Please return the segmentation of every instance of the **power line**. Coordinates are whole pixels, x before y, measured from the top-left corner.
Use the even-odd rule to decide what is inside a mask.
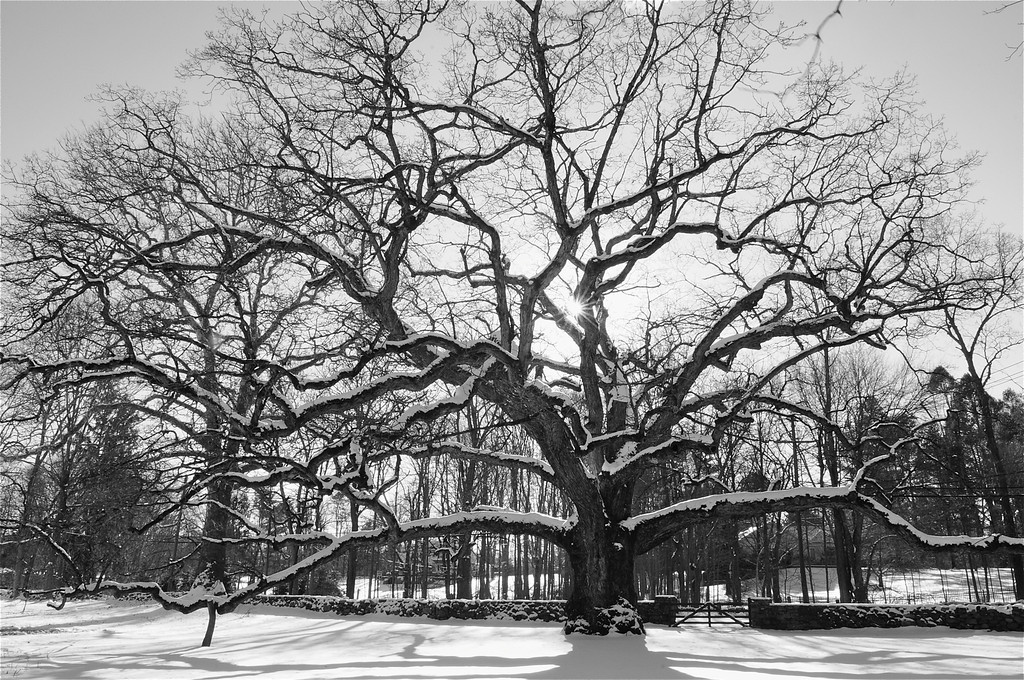
[[[1020,387],[1020,385],[1017,381],[1020,376],[1007,374],[990,381],[986,386],[986,388],[990,388],[999,386],[1008,382],[1012,383]]]

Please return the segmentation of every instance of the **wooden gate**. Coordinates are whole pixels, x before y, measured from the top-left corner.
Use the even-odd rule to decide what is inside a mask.
[[[749,626],[749,614],[747,608],[742,605],[726,605],[716,602],[708,602],[698,605],[691,605],[683,604],[679,606],[676,619],[672,626],[691,625],[701,625],[705,624],[709,626],[720,625],[730,625]]]

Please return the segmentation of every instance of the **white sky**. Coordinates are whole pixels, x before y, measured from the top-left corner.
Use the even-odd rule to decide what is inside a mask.
[[[872,2],[845,0],[841,16],[832,17],[822,31],[819,58],[835,60],[850,69],[863,68],[868,75],[883,77],[904,66],[918,77],[919,95],[929,113],[944,117],[948,128],[959,138],[962,148],[984,152],[986,160],[977,173],[973,196],[985,221],[1022,233],[1024,218],[1024,56],[1010,52],[1021,39],[1022,4],[998,14],[985,14],[1001,6],[1002,2]],[[178,1],[74,2],[3,0],[0,4],[0,156],[13,162],[36,150],[53,147],[65,132],[96,119],[99,107],[86,99],[102,83],[139,85],[155,91],[185,86],[176,79],[176,68],[191,51],[204,45],[206,31],[215,28],[220,1]],[[771,4],[779,18],[788,22],[805,20],[811,32],[835,9],[835,0],[812,2],[776,2]],[[809,38],[794,57],[794,65],[811,58],[816,42]],[[296,4],[248,2],[255,9],[266,5],[274,15],[286,12]],[[1021,385],[1024,367],[1018,362],[1012,371]]]
[[[850,68],[863,67],[870,75],[884,76],[903,66],[918,76],[920,95],[930,113],[943,116],[964,147],[986,153],[986,162],[977,174],[976,198],[985,200],[982,211],[988,221],[1018,232],[1022,230],[1024,171],[1024,56],[1010,57],[1009,44],[1020,42],[1022,5],[1000,14],[985,14],[1000,2],[859,2],[845,0],[841,16],[832,17],[823,30],[820,58],[836,60]],[[205,31],[215,27],[218,8],[226,3],[210,1],[51,1],[3,0],[0,4],[0,153],[5,160],[16,160],[33,151],[53,146],[65,131],[97,117],[97,106],[86,99],[100,83],[130,84],[158,90],[182,87],[174,71],[190,50],[203,46]],[[811,31],[834,9],[835,1],[774,3],[775,12],[786,21],[806,20]],[[287,12],[295,4],[249,2],[249,6],[269,6],[273,13]],[[803,51],[809,59],[815,42],[808,40]]]

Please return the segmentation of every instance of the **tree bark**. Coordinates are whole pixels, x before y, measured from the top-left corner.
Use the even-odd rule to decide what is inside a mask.
[[[211,502],[207,504],[203,530],[203,537],[216,539],[228,537],[231,517],[227,509],[231,505],[232,487],[227,481],[213,481],[208,488],[208,497]],[[201,552],[201,558],[202,569],[208,572],[214,582],[220,581],[227,589],[226,565],[227,557],[226,544],[218,541],[203,540]]]
[[[581,632],[591,634],[606,634],[611,631],[607,615],[600,611],[626,602],[632,607],[637,601],[634,573],[636,551],[632,536],[620,527],[613,517],[606,519],[602,513],[581,514],[580,521],[570,534],[569,539],[564,547],[572,574],[572,588],[566,603],[567,622],[564,629],[566,633]],[[627,616],[615,629],[619,632],[644,633],[643,623],[634,611],[632,617]]]
[[[469,531],[461,535],[461,545],[459,550],[456,554],[456,597],[459,599],[470,599],[473,597],[472,588],[472,562],[471,555],[472,535]]]
[[[358,558],[358,547],[353,547],[347,551],[346,568],[346,597],[354,600],[356,591],[357,568]],[[359,508],[354,503],[350,505],[350,518],[352,531],[359,531]]]
[[[478,595],[479,599],[492,599],[492,595],[490,585],[490,558],[489,541],[485,536],[481,536],[478,563],[478,574],[479,586]]]
[[[509,550],[509,538],[506,536],[501,539],[502,543],[502,549],[501,562],[502,566],[501,587],[501,595],[502,599],[508,599],[509,589],[509,565],[510,561]]]
[[[205,634],[201,646],[203,647],[207,647],[211,646],[214,632],[217,614],[216,604],[212,603],[208,603],[207,607],[208,611],[208,622]]]

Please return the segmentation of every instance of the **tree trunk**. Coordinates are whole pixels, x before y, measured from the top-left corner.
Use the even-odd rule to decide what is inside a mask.
[[[635,556],[634,546],[628,534],[617,527],[617,522],[605,522],[603,515],[599,520],[580,521],[565,547],[572,574],[572,588],[566,603],[567,620],[564,629],[566,634],[577,632],[602,635],[612,632],[644,634],[643,624],[633,608],[637,599],[634,576]],[[616,607],[619,611],[607,612],[611,607]]]
[[[837,579],[839,590],[839,602],[852,602],[853,587],[850,573],[848,539],[844,512],[835,508],[832,512],[833,518],[833,533]]]
[[[472,592],[472,563],[471,556],[472,534],[467,532],[461,535],[461,545],[456,557],[456,597],[459,599],[471,599],[473,595]]]
[[[685,601],[689,603],[696,603],[700,601],[698,570],[696,565],[695,546],[695,532],[692,526],[686,529],[683,557],[683,564],[680,572],[685,579]]]
[[[804,545],[804,533],[802,523],[802,512],[796,512],[795,517],[795,526],[797,539],[798,557],[798,564],[800,572],[801,591],[802,603],[810,602],[809,596]],[[796,425],[797,421],[794,418],[791,422],[791,434],[793,450],[793,471],[794,477],[793,482],[795,486],[799,486],[801,482],[801,476],[799,466],[800,459]]]
[[[487,538],[482,536],[481,541],[478,562],[478,574],[479,586],[478,595],[479,599],[492,599],[492,595],[490,585],[490,557],[489,542]]]
[[[211,646],[217,615],[216,605],[213,603],[208,603],[207,607],[208,611],[208,624],[206,630],[205,635],[201,644],[202,647],[207,647]]]
[[[358,556],[358,548],[352,547],[347,551],[346,572],[346,597],[354,600],[356,592],[356,587]],[[353,503],[350,506],[350,518],[352,531],[359,531],[359,511],[358,506]]]
[[[985,436],[986,446],[996,472],[996,484],[998,491],[999,506],[1002,512],[1000,518],[1001,530],[1007,536],[1016,538],[1019,534],[1016,525],[1009,487],[1007,470],[995,434],[995,422],[989,397],[972,361],[968,362],[976,398],[978,402]],[[1024,599],[1024,555],[1015,554],[1010,557],[1011,568],[1014,582],[1015,599]]]
[[[25,526],[33,520],[32,513],[37,504],[36,494],[37,480],[40,475],[45,449],[40,446],[27,478],[23,500],[20,526],[16,535],[17,542],[14,561],[13,592],[16,596],[22,589],[27,589],[32,566],[37,550],[33,540],[30,544],[30,535]],[[42,431],[46,432],[46,420],[44,416]]]
[[[857,511],[853,510],[851,520],[853,525],[852,538],[849,545],[850,550],[849,563],[851,572],[853,591],[853,602],[868,603],[868,582],[864,579],[862,538],[864,517]]]
[[[801,591],[802,601],[804,604],[810,602],[808,588],[807,569],[804,545],[804,534],[802,524],[802,512],[796,512],[796,527],[798,554],[798,564],[800,572]]]
[[[537,600],[541,599],[541,576],[543,572],[542,548],[540,539],[535,539],[533,554],[533,570],[532,599]]]
[[[502,548],[501,563],[502,567],[501,586],[501,598],[507,601],[509,593],[509,563],[510,559],[509,554],[509,538],[506,536],[501,539],[502,543]]]
[[[546,588],[545,598],[549,600],[554,599],[555,566],[555,562],[557,550],[554,545],[546,545],[545,551],[547,567]]]
[[[288,548],[290,566],[293,566],[299,562],[299,545],[296,543],[292,543]],[[299,579],[294,578],[289,581],[288,586],[288,595],[295,595],[302,594],[300,586]]]
[[[421,581],[421,597],[426,600],[429,596],[430,576],[430,551],[429,549],[430,543],[428,539],[424,539],[421,543],[421,560],[422,564]]]
[[[730,551],[727,595],[732,602],[739,604],[742,600],[742,584],[741,563],[740,558],[742,552],[739,537],[739,528],[738,524],[735,520],[731,520],[725,524],[728,532]]]
[[[228,510],[231,505],[232,489],[229,483],[221,481],[216,481],[211,483],[208,489],[208,497],[211,502],[207,504],[203,528],[203,537],[218,539],[228,537],[231,516]],[[201,556],[202,570],[208,573],[214,582],[221,582],[227,589],[226,564],[226,543],[206,540],[202,543]]]
[[[451,587],[452,585],[452,575],[451,571],[453,559],[454,559],[453,555],[450,551],[446,553],[444,561],[444,575],[445,595],[445,599],[453,599],[453,595]]]
[[[414,575],[416,564],[415,564],[418,554],[413,544],[410,542],[405,544],[405,562],[403,572],[403,598],[414,598]]]
[[[19,566],[15,574],[15,588],[13,592],[16,594],[22,590],[29,589],[31,582],[30,580],[33,573],[33,569],[38,552],[35,548],[29,552],[23,564]]]
[[[780,556],[782,534],[781,515],[776,513],[774,519],[774,529],[772,537],[769,540],[769,553],[771,557],[771,563],[769,567],[771,590],[771,596],[774,602],[782,602],[780,578],[779,577],[781,554]]]
[[[523,553],[526,549],[528,542],[518,535],[515,539],[515,577],[514,581],[515,593],[515,599],[521,600],[526,598],[526,588],[523,584],[523,579],[522,566],[525,561]]]

